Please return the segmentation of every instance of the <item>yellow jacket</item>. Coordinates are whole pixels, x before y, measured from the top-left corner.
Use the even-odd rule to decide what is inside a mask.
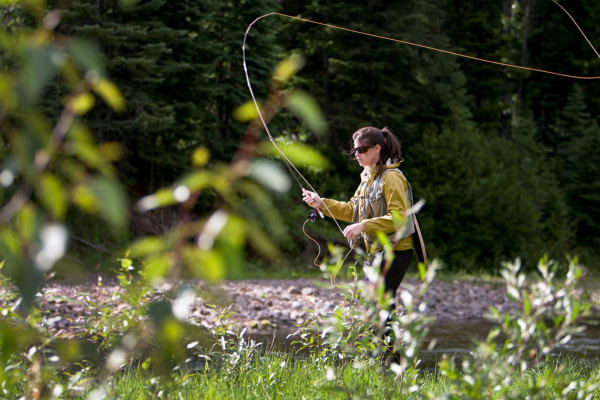
[[[395,228],[393,223],[392,210],[396,210],[402,215],[408,210],[406,195],[408,184],[403,175],[399,173],[395,173],[391,172],[385,174],[382,186],[382,190],[387,206],[387,214],[380,217],[365,219],[360,214],[360,219],[364,226],[366,235],[375,235],[380,231],[387,234],[395,233]],[[375,171],[365,169],[361,176],[361,183],[351,200],[347,202],[338,201],[330,199],[321,199],[325,206],[320,209],[326,215],[347,222],[352,222],[355,206],[362,211],[362,200],[366,194],[367,189],[373,184],[375,177]],[[394,249],[398,251],[412,249],[413,245],[412,235],[399,241]],[[401,159],[398,163],[386,166],[385,169],[390,169],[397,168],[403,160]],[[365,249],[369,252],[377,249]]]

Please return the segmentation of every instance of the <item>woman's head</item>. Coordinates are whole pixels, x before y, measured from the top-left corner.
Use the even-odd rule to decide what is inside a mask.
[[[374,127],[365,127],[356,131],[353,135],[353,140],[354,148],[352,152],[356,157],[360,165],[367,167],[376,167],[378,174],[382,173],[387,161],[390,160],[392,164],[401,160],[401,147],[397,140],[390,130],[386,127],[381,130]]]

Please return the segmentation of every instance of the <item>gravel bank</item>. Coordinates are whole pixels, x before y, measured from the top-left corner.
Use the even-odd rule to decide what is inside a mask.
[[[240,325],[254,329],[291,328],[302,323],[308,314],[305,309],[314,309],[321,314],[332,312],[343,301],[340,289],[331,287],[326,280],[304,279],[262,279],[258,280],[228,281],[212,288],[199,281],[188,281],[184,283],[201,291],[191,302],[188,316],[194,324],[211,328],[214,324],[215,313],[207,304],[215,304],[224,308],[233,303],[234,318]],[[98,275],[90,274],[84,283],[55,280],[48,281],[38,297],[42,311],[48,311],[45,321],[57,334],[78,331],[82,320],[95,311],[91,304],[110,305],[116,315],[130,306],[121,300],[122,289],[115,278],[102,278],[101,282]],[[448,321],[481,319],[492,305],[504,313],[514,305],[506,299],[504,284],[500,282],[491,284],[462,281],[448,281],[436,280],[431,284],[425,297],[427,305],[427,314],[434,316],[439,322]],[[172,297],[175,285],[166,283],[155,292],[155,298]],[[405,280],[403,287],[417,286],[419,282],[414,278]],[[600,295],[596,292],[595,297],[600,301]],[[0,293],[7,290],[0,287]]]

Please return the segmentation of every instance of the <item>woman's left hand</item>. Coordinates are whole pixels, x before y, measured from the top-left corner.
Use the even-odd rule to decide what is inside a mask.
[[[344,230],[343,233],[346,238],[351,239],[355,239],[359,234],[365,230],[364,225],[361,223],[358,223],[347,226]]]

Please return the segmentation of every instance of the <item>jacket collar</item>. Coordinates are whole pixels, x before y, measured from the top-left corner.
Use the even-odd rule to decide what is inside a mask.
[[[392,164],[388,164],[383,167],[386,169],[393,169],[398,168],[403,161],[404,161],[403,158],[400,158],[399,162]],[[377,171],[377,167],[370,171],[369,177],[373,177],[376,175]]]

